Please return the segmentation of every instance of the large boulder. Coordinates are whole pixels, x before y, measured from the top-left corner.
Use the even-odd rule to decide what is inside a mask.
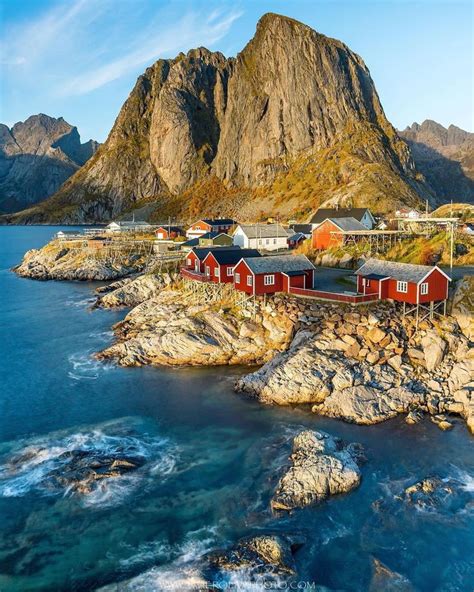
[[[474,276],[466,276],[459,281],[453,296],[451,313],[458,323],[465,336],[472,341],[474,338]]]
[[[444,357],[446,349],[446,342],[434,331],[428,331],[421,341],[421,343],[423,350],[426,368],[428,371],[432,371],[440,365]]]
[[[273,510],[291,510],[320,502],[332,495],[348,492],[359,485],[361,478],[361,473],[359,468],[360,448],[354,444],[344,445],[342,441],[323,432],[305,430],[294,437],[291,458],[292,465],[281,478],[271,503]]]

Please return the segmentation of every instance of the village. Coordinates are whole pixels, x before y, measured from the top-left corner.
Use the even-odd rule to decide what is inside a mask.
[[[59,231],[54,238],[71,248],[115,259],[140,255],[146,259],[150,257],[164,266],[174,265],[187,289],[203,300],[220,299],[223,287],[232,288],[239,303],[284,293],[297,297],[355,305],[387,300],[399,303],[403,315],[414,315],[417,323],[437,315],[445,315],[452,274],[436,264],[436,258],[425,258],[424,264],[416,264],[387,259],[386,255],[394,246],[432,235],[445,234],[451,250],[449,259],[451,272],[453,268],[453,254],[460,249],[457,238],[462,237],[462,247],[474,240],[474,224],[456,217],[434,217],[413,209],[398,209],[391,218],[379,219],[367,208],[319,208],[306,225],[289,221],[286,225],[272,218],[260,223],[244,224],[230,218],[200,219],[188,226],[171,223],[153,225],[144,221],[115,221],[102,228],[87,228],[81,233],[74,231]],[[336,250],[342,255],[338,262],[340,267],[353,267],[353,273],[346,273],[336,281],[324,270],[330,253]],[[348,256],[351,251],[361,257]]]

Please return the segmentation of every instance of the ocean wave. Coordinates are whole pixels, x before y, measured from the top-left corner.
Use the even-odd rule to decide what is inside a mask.
[[[68,434],[60,433],[18,444],[0,460],[0,497],[20,497],[30,494],[74,496],[79,497],[85,506],[104,506],[118,504],[135,491],[160,475],[163,479],[173,473],[179,454],[175,445],[166,438],[138,433],[131,428],[124,433],[124,425],[110,424],[99,428]]]
[[[155,561],[168,561],[163,565],[154,567],[128,580],[100,588],[100,592],[115,592],[119,591],[128,592],[156,592],[157,590],[165,592],[194,592],[208,589],[208,582],[204,576],[205,556],[217,543],[216,534],[217,526],[209,528],[204,528],[188,533],[185,540],[182,544],[173,546],[160,542],[141,545],[136,553],[129,559],[120,561],[121,568],[129,568],[153,558],[153,552],[158,553],[154,557]]]
[[[64,305],[70,307],[78,308],[82,308],[90,306],[94,303],[96,299],[92,297],[88,296],[90,297],[78,299],[70,298],[66,300],[65,299]]]
[[[97,380],[102,372],[110,370],[112,365],[100,362],[92,357],[93,351],[84,352],[71,354],[68,358],[68,362],[72,366],[72,370],[68,371],[68,376],[74,380],[80,381],[81,380]]]

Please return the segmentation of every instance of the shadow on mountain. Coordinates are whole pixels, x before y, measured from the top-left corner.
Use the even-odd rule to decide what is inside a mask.
[[[6,214],[13,213],[34,205],[55,193],[67,179],[80,168],[77,164],[69,160],[62,160],[46,155],[20,154],[12,156],[0,155],[0,214]]]
[[[461,201],[470,203],[474,203],[474,180],[466,175],[459,161],[447,157],[425,143],[408,140],[406,139],[414,157],[417,168],[424,176],[436,194],[440,203],[453,199],[453,201]]]

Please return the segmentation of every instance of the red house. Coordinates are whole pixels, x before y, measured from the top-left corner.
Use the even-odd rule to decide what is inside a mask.
[[[233,219],[225,218],[219,219],[203,219],[199,220],[190,226],[186,232],[187,239],[197,238],[209,232],[228,233],[233,225],[237,224]]]
[[[158,240],[172,240],[180,236],[184,236],[184,232],[182,228],[177,226],[169,226],[167,225],[159,227],[155,232],[155,235]]]
[[[233,246],[223,247],[196,247],[187,253],[184,265],[184,269],[190,270],[199,273],[204,274],[204,260],[207,255],[213,251],[236,251],[240,253],[241,249],[237,246]],[[236,259],[238,260],[242,257],[240,256]]]
[[[344,243],[345,235],[355,231],[369,232],[368,228],[356,219],[351,217],[345,218],[328,218],[312,231],[312,248],[318,250],[324,250],[334,246],[338,246]]]
[[[243,258],[257,258],[261,256],[258,250],[254,249],[226,249],[218,248],[211,251],[206,255],[203,261],[204,269],[204,274],[212,281],[216,283],[232,283],[234,278],[234,266]]]
[[[427,266],[370,259],[356,272],[357,278],[357,289],[360,294],[378,294],[380,299],[390,299],[415,305],[443,301],[448,298],[449,276],[436,266]]]
[[[312,288],[314,268],[313,264],[303,255],[285,255],[254,258],[242,258],[234,268],[234,285],[236,289],[253,295],[272,294],[278,292],[288,292],[290,287]]]

